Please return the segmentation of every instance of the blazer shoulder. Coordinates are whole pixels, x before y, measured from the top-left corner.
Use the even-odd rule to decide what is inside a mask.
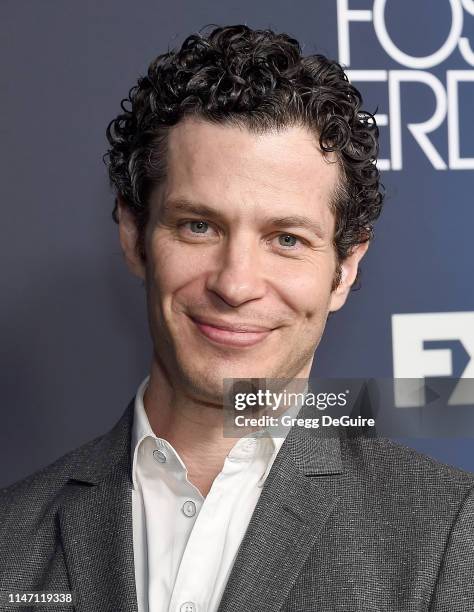
[[[381,437],[367,438],[362,437],[351,440],[347,439],[343,444],[347,464],[360,474],[364,472],[373,483],[382,483],[385,490],[391,490],[401,495],[415,493],[427,497],[462,498],[474,487],[474,473],[462,469],[442,462],[414,449],[389,439]]]
[[[343,506],[356,523],[363,517],[378,524],[381,531],[393,529],[408,548],[414,543],[440,541],[446,544],[451,530],[461,514],[465,513],[474,529],[474,474],[456,467],[441,462],[425,454],[386,438],[357,436],[352,438],[346,437],[342,444],[344,500]]]
[[[9,520],[20,521],[40,513],[59,495],[61,490],[71,477],[78,465],[82,464],[91,454],[106,434],[102,434],[72,450],[66,453],[47,466],[16,482],[0,490],[0,525],[4,526],[8,525]]]
[[[88,483],[96,482],[116,465],[119,460],[128,458],[130,450],[129,446],[134,410],[134,401],[133,397],[119,420],[111,430],[95,438],[68,452],[46,467],[11,485],[0,491],[0,526],[5,523],[6,517],[13,517],[24,514],[28,517],[40,512],[47,506],[51,507],[61,496],[61,492],[69,481],[73,479]]]
[[[464,482],[469,485],[474,485],[474,473],[452,465],[443,462],[415,449],[386,438],[381,438],[379,442],[380,446],[386,453],[393,464],[397,465],[402,464],[407,466],[411,466],[412,470],[430,475],[432,474],[436,477],[444,480],[446,478],[452,481]]]

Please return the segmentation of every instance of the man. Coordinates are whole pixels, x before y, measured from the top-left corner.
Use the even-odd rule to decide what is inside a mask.
[[[244,436],[238,440],[224,435],[222,424],[224,379],[307,379],[328,316],[342,307],[355,281],[383,202],[376,165],[377,131],[372,115],[361,110],[361,98],[338,64],[322,56],[302,57],[298,42],[286,35],[236,25],[189,37],[179,50],[157,57],[122,105],[123,112],[109,125],[109,174],[118,194],[114,213],[126,262],[132,272],[144,281],[154,350],[150,373],[113,430],[67,455],[47,468],[2,492],[1,508],[0,587],[7,591],[74,592],[79,611],[277,612],[344,611],[474,611],[474,475],[444,465],[384,439],[362,435],[321,436],[295,425],[285,437]],[[42,610],[58,609],[44,603]]]

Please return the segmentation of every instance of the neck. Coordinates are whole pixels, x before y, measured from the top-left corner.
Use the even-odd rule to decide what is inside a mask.
[[[223,413],[222,404],[208,402],[200,400],[173,386],[168,373],[155,356],[152,362],[149,382],[143,398],[145,411],[154,434],[166,440],[174,447],[186,466],[189,480],[196,486],[203,496],[207,495],[215,478],[222,470],[226,458],[236,441],[236,437],[223,437]],[[298,374],[297,378],[307,378],[311,367],[311,362]],[[242,437],[251,430],[242,428],[239,432]]]
[[[200,491],[203,496],[207,494],[215,478],[222,469],[226,457],[236,442],[236,438],[227,438],[223,436],[223,414],[221,406],[193,398],[172,386],[166,373],[161,365],[154,359],[152,363],[149,382],[143,398],[145,411],[155,435],[168,441],[175,449],[188,469],[188,478]]]

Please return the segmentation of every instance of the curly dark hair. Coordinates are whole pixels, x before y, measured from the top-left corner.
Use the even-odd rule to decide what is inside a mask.
[[[338,262],[333,288],[340,283],[340,264],[356,245],[373,238],[373,223],[380,215],[383,199],[383,190],[375,163],[378,150],[378,131],[373,114],[361,110],[362,98],[358,90],[352,85],[339,64],[320,54],[303,57],[299,42],[285,33],[276,33],[271,30],[254,30],[243,24],[216,28],[207,34],[194,34],[187,37],[180,48],[158,56],[150,65],[146,76],[140,77],[121,104],[122,112],[108,124],[106,133],[110,148],[103,159],[107,163],[111,183],[133,214],[138,230],[138,251],[142,260],[146,260],[144,236],[149,214],[148,201],[152,189],[165,177],[167,131],[185,116],[194,115],[211,122],[239,125],[257,133],[297,125],[305,126],[314,134],[323,152],[336,152],[342,175],[330,206],[335,216],[336,225],[334,244]],[[118,223],[118,196],[111,216]],[[359,281],[359,273],[353,286]]]

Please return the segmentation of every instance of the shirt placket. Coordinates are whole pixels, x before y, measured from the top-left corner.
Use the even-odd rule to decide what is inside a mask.
[[[168,612],[208,612],[223,554],[225,543],[225,535],[228,529],[235,497],[240,491],[239,481],[255,458],[256,440],[240,440],[226,459],[223,469],[215,479],[209,492],[202,505],[191,531],[176,578]]]
[[[161,604],[158,608],[153,602],[158,601],[162,602],[163,593],[168,592],[168,600],[172,595],[177,573],[196,519],[204,499],[196,487],[187,480],[185,468],[174,449],[165,440],[155,439],[153,444],[146,449],[146,458],[143,479],[144,483],[143,492],[148,536],[152,534],[159,543],[158,547],[153,545],[153,541],[148,537],[149,544],[148,550],[149,580],[148,591],[149,607],[151,611],[161,610]]]

